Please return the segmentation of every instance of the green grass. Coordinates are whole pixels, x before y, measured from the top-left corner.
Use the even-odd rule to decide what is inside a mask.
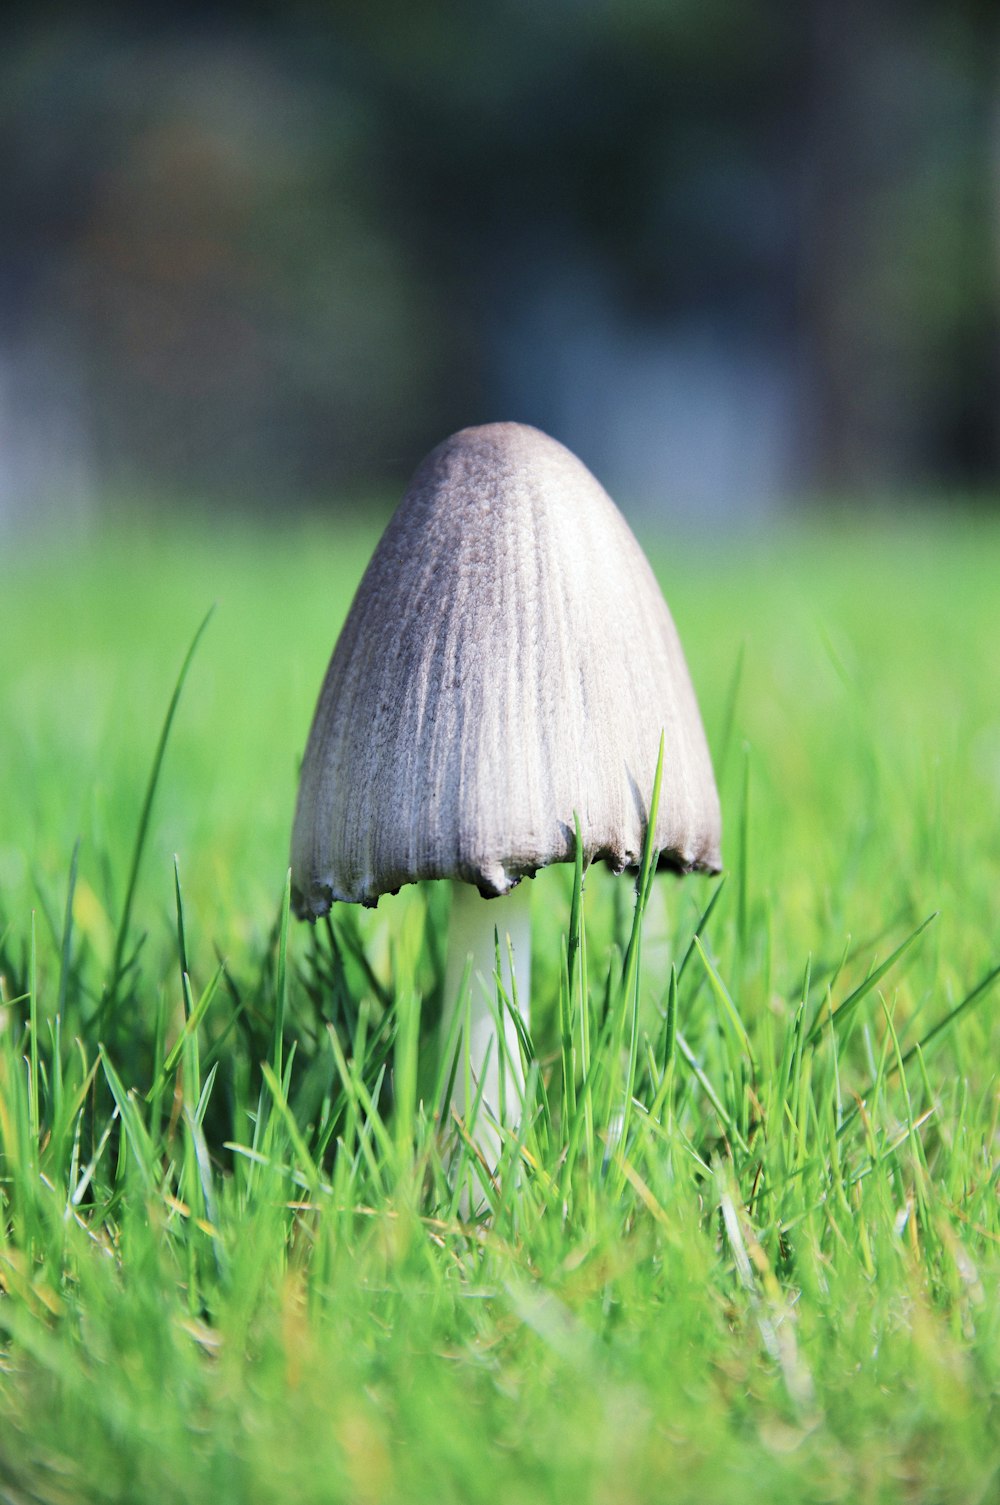
[[[366,911],[340,906],[315,932],[288,921],[285,882],[296,765],[326,660],[373,537],[344,526],[119,528],[100,540],[7,552],[0,609],[0,1199],[0,1498],[16,1501],[580,1501],[995,1501],[1000,1490],[998,1124],[1000,809],[1000,526],[839,521],[730,547],[689,542],[657,557],[705,713],[724,802],[726,880],[654,878],[636,911],[634,880],[562,867],[536,879],[535,1033],[529,1111],[479,1221],[463,1220],[460,1183],[477,1175],[468,1144],[446,1174],[448,1080],[428,1043],[440,1003],[448,894],[437,884]],[[145,824],[150,771],[185,651],[211,603],[218,605],[192,659]]]

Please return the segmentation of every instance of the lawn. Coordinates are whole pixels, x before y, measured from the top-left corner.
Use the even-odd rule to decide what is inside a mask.
[[[736,541],[688,538],[672,548],[647,540],[686,647],[719,777],[724,819],[724,879],[656,877],[637,904],[635,878],[554,868],[535,879],[534,1039],[528,1116],[477,1219],[454,1184],[472,1174],[431,1044],[440,995],[449,896],[441,884],[407,891],[366,913],[344,905],[314,930],[286,918],[285,886],[296,771],[321,675],[376,532],[337,515],[287,524],[119,523],[89,537],[5,544],[0,624],[0,1499],[16,1502],[566,1502],[992,1502],[1000,1496],[998,1121],[1000,958],[1000,524],[970,517],[865,520],[849,514]],[[212,603],[177,705],[151,804],[143,815],[164,721],[187,649]]]

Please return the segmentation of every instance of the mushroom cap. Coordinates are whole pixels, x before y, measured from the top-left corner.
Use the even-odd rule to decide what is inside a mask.
[[[293,898],[300,916],[322,916],[335,899],[374,905],[380,895],[421,879],[451,877],[474,884],[485,897],[498,896],[549,863],[574,860],[576,814],[586,860],[606,860],[617,872],[640,861],[662,732],[665,749],[655,837],[661,863],[679,870],[719,871],[721,816],[708,748],[676,629],[648,561],[616,506],[584,465],[561,444],[530,426],[503,423],[465,429],[443,442],[422,462],[370,561],[337,642],[321,691],[303,762],[292,843]]]

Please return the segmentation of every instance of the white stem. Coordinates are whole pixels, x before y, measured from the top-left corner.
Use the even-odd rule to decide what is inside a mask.
[[[513,1004],[516,984],[517,1010],[527,1027],[530,1013],[531,929],[529,882],[523,880],[507,896],[485,900],[471,884],[455,883],[453,889],[441,1039],[447,1041],[457,1008],[463,1003],[463,980],[471,965],[465,1017],[468,1023],[452,1096],[453,1106],[465,1120],[472,1109],[480,1081],[484,1087],[474,1139],[494,1166],[499,1159],[501,1139],[486,1122],[494,1119],[512,1129],[520,1120],[524,1081],[517,1032],[510,1014],[498,998],[496,984],[496,933],[500,941],[501,977],[506,998]],[[499,1010],[503,1009],[503,1044],[497,1037]],[[511,980],[511,955],[515,976]]]

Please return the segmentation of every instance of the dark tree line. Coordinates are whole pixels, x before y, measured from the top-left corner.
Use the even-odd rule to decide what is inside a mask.
[[[103,484],[285,497],[400,476],[422,448],[456,425],[534,404],[573,371],[546,361],[558,331],[534,319],[539,287],[566,281],[566,324],[587,320],[588,287],[597,286],[614,324],[652,342],[692,317],[729,333],[779,352],[794,396],[782,421],[795,430],[796,483],[825,489],[990,484],[998,471],[995,415],[1000,404],[998,113],[1000,42],[994,5],[923,0],[696,0],[566,0],[422,5],[393,0],[378,6],[310,3],[111,9],[9,7],[0,52],[0,150],[6,195],[0,226],[0,423],[16,430],[29,458],[75,445]]]

